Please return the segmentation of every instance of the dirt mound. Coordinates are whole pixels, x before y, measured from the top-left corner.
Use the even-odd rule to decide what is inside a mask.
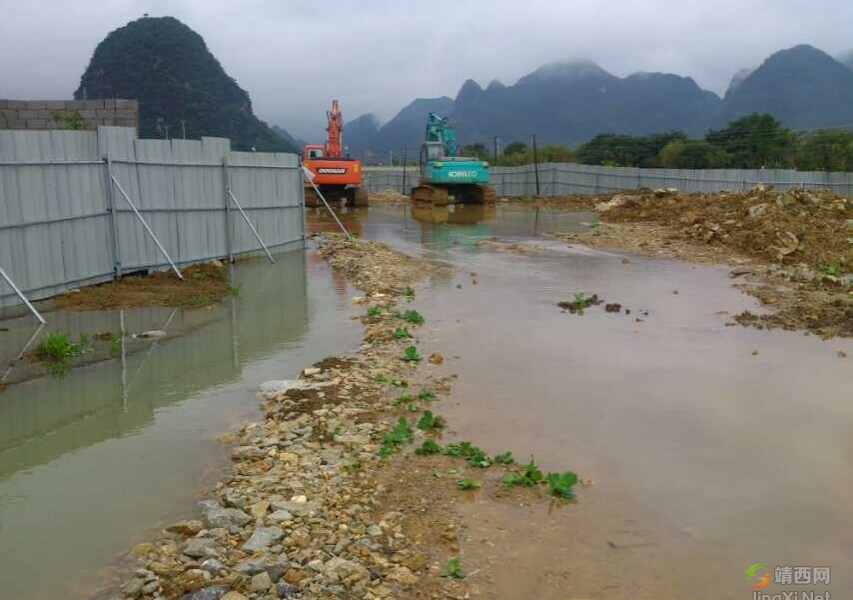
[[[89,286],[57,296],[55,302],[57,309],[76,311],[128,308],[144,306],[179,306],[187,308],[196,308],[216,303],[232,293],[226,269],[218,262],[192,265],[181,270],[185,280],[181,280],[171,271],[156,271],[147,275],[129,275],[115,282]]]
[[[333,268],[342,271],[351,278],[356,287],[368,293],[402,294],[406,287],[428,276],[442,274],[444,270],[419,259],[394,251],[386,245],[372,240],[349,238],[332,234],[321,234],[315,237],[319,239],[318,254],[328,261]]]
[[[778,192],[766,187],[757,187],[747,193],[681,194],[661,190],[641,195],[615,196],[611,201],[615,205],[602,213],[602,220],[610,222],[653,222],[674,228],[684,237],[714,245],[727,246],[747,256],[788,265],[805,263],[813,268],[834,272],[848,272],[853,266],[853,206],[849,199],[828,190],[795,189],[785,192]]]
[[[369,202],[377,204],[401,204],[410,202],[409,196],[404,195],[394,190],[384,190],[376,192],[370,192],[369,197]]]

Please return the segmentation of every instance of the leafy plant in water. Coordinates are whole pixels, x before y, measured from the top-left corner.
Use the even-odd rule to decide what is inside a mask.
[[[424,317],[416,310],[407,310],[402,313],[397,312],[393,315],[409,323],[420,325],[424,323],[425,321]]]
[[[372,377],[375,382],[383,383],[388,381],[387,377],[384,374],[380,373]]]
[[[415,450],[415,453],[419,455],[423,455],[440,454],[443,450],[442,446],[438,444],[438,443],[431,439],[428,439],[423,442],[421,446]]]
[[[229,285],[229,294],[234,297],[239,297],[240,295],[241,289],[241,285]]]
[[[839,265],[826,263],[820,263],[819,270],[826,275],[837,278],[842,276],[843,272]]]
[[[409,362],[419,362],[423,360],[423,358],[417,351],[416,346],[409,346],[404,349],[404,354],[402,360]]]
[[[462,490],[473,490],[480,489],[481,485],[480,481],[470,478],[464,478],[457,482],[457,487]]]
[[[349,232],[349,234],[348,235],[350,239],[356,239],[360,238],[360,234],[357,232]]]
[[[401,393],[394,402],[399,405],[405,403],[411,402],[413,399],[412,393],[406,390]]]
[[[83,334],[80,335],[81,344],[72,342],[68,333],[62,332],[56,332],[48,335],[47,337],[40,341],[35,350],[35,357],[40,361],[48,366],[53,374],[58,375],[64,374],[70,366],[67,360],[81,354],[84,344],[88,342],[88,337]]]
[[[367,317],[371,317],[370,318],[379,316],[380,312],[381,312],[381,308],[377,306],[372,306],[367,309]]]
[[[562,473],[549,473],[546,478],[546,482],[548,486],[549,492],[553,495],[564,498],[571,499],[576,497],[571,488],[578,483],[578,476],[573,472],[570,471]]]
[[[410,333],[407,328],[403,327],[404,328],[396,328],[394,331],[394,338],[400,340],[398,339],[403,339],[412,337]]]
[[[428,410],[423,413],[417,424],[417,427],[422,430],[433,430],[445,428],[446,423],[443,417],[434,414]]]
[[[442,575],[443,577],[447,577],[461,579],[465,578],[466,575],[461,570],[459,558],[455,557],[449,560]]]
[[[411,441],[413,434],[410,424],[404,417],[400,417],[397,423],[392,430],[384,435],[382,439],[382,447],[378,453],[382,456],[388,456],[398,451],[400,446]]]
[[[494,464],[503,464],[507,465],[512,464],[515,462],[511,451],[507,451],[497,455],[493,459]]]
[[[426,389],[420,391],[418,395],[418,399],[422,401],[431,401],[436,399],[436,393],[431,390]]]
[[[110,352],[112,356],[119,356],[121,353],[121,348],[122,338],[120,335],[119,337],[113,336],[111,339],[111,347]]]
[[[407,286],[404,291],[404,295],[408,298],[410,299],[414,299],[415,295],[415,291],[412,287],[408,286]]]
[[[520,472],[511,471],[506,473],[501,481],[508,487],[517,486],[531,487],[543,481],[543,475],[541,471],[536,465],[532,456],[531,460],[523,466]]]
[[[447,446],[445,453],[450,456],[465,458],[470,465],[481,468],[486,468],[491,466],[492,462],[488,455],[481,449],[467,441],[463,441],[458,444],[452,444]]]

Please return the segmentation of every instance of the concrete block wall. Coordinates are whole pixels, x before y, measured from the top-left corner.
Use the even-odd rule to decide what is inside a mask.
[[[139,120],[139,109],[137,100],[116,99],[96,100],[16,100],[0,99],[0,130],[38,130],[67,129],[65,119],[78,113],[82,120],[82,130],[96,130],[100,125],[118,126],[138,128]]]

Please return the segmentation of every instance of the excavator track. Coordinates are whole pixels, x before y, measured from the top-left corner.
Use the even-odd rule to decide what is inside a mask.
[[[411,199],[413,203],[426,203],[434,205],[447,205],[449,202],[449,193],[446,188],[422,184],[413,188],[411,192]]]
[[[321,202],[320,197],[312,186],[308,185],[304,187],[304,191],[305,207],[315,207],[320,206]]]
[[[369,198],[367,189],[360,187],[358,188],[354,188],[353,200],[352,205],[356,207],[364,207],[369,205]]]

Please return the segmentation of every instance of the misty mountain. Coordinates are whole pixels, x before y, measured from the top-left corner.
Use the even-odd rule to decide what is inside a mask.
[[[170,17],[143,17],[109,33],[98,45],[74,95],[76,99],[98,99],[125,98],[138,100],[140,112],[139,135],[144,138],[165,138],[167,125],[173,137],[181,128],[181,121],[185,121],[188,137],[214,136],[230,138],[234,150],[295,151],[293,145],[277,134],[253,114],[251,101],[247,92],[228,76],[218,61],[210,52],[201,36],[178,20]]]
[[[713,122],[718,126],[754,112],[769,113],[781,121],[787,127],[800,130],[807,130],[825,127],[853,125],[853,71],[822,51],[807,45],[800,45],[773,54],[751,73],[735,89],[730,90]]]
[[[288,131],[283,128],[276,125],[273,125],[271,128],[274,132],[284,139],[290,144],[299,152],[307,142],[305,140],[299,139],[294,138]]]
[[[371,113],[367,113],[356,118],[344,124],[343,131],[343,144],[351,156],[356,157],[363,157],[367,149],[367,145],[368,141],[373,139],[380,127],[379,121],[375,115]]]
[[[845,65],[853,71],[853,49],[850,49],[840,53],[836,58],[837,61]]]
[[[799,46],[773,54],[757,69],[743,69],[734,75],[724,100],[713,93],[700,88],[692,78],[662,73],[638,73],[622,78],[613,75],[588,59],[550,63],[522,77],[512,86],[494,80],[484,89],[474,80],[465,81],[455,98],[418,99],[406,107],[373,135],[358,136],[357,145],[361,156],[369,154],[377,161],[387,161],[389,148],[397,154],[407,145],[410,154],[421,144],[427,113],[432,110],[451,118],[461,144],[484,143],[489,149],[496,134],[504,144],[514,141],[529,142],[532,133],[536,133],[538,142],[576,145],[604,133],[639,135],[677,130],[696,136],[752,112],[767,112],[779,118],[785,126],[797,129],[853,125],[853,71],[819,50],[808,46]],[[840,57],[853,62],[853,52]],[[355,148],[352,134],[349,139]]]

